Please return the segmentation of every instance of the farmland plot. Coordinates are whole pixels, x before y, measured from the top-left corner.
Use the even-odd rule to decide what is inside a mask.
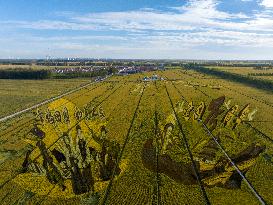
[[[83,89],[11,120],[1,123],[0,138],[0,152],[1,156],[0,167],[0,204],[201,204],[273,204],[272,192],[273,188],[273,177],[271,172],[273,164],[273,144],[272,129],[269,125],[272,120],[271,95],[259,90],[242,86],[241,93],[233,91],[239,85],[219,79],[207,78],[196,73],[179,69],[123,76],[114,76],[103,82],[98,82]],[[155,74],[159,76],[159,80],[141,80],[146,76],[151,76]]]

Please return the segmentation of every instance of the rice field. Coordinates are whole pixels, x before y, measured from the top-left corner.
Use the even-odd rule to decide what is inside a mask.
[[[273,72],[273,68],[269,68],[265,67],[265,69],[257,69],[254,67],[230,67],[222,66],[224,67],[218,66],[209,66],[210,68],[219,70],[232,73],[241,75],[245,76],[249,76],[249,75],[253,78],[261,79],[264,80],[273,81],[273,77],[272,74]]]
[[[0,123],[0,204],[153,204],[273,204],[273,198],[273,143],[273,97],[272,93],[221,79],[182,69],[169,70],[143,73],[126,76],[113,76],[104,81],[93,84],[81,90],[11,120]],[[20,108],[25,102],[15,102],[11,96],[10,100],[15,104],[13,109]],[[158,80],[142,80],[146,77],[150,77],[159,76]],[[32,103],[36,103],[34,95]]]
[[[30,106],[42,101],[48,98],[61,94],[65,92],[86,83],[91,81],[87,79],[65,80],[8,80],[0,79],[0,116],[4,116],[14,112]]]

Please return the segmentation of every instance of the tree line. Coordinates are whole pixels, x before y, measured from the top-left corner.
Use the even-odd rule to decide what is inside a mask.
[[[184,68],[191,70],[194,70],[198,72],[206,74],[215,76],[232,81],[245,84],[245,85],[273,92],[273,82],[268,80],[254,78],[250,76],[245,76],[238,74],[228,72],[214,69],[209,68],[194,64],[186,64],[188,65],[184,65]]]
[[[10,70],[0,70],[0,79],[45,79],[50,78],[51,75],[50,71],[46,70],[16,70],[12,69]]]
[[[247,75],[252,76],[273,76],[273,73],[250,73]]]
[[[108,68],[110,69],[104,69],[88,72],[84,72],[64,73],[55,73],[49,70],[42,70],[22,69],[12,69],[0,70],[0,79],[33,79],[37,80],[44,79],[62,79],[81,78],[85,78],[100,77],[98,76],[103,77],[107,75],[112,74],[117,72],[118,71],[112,68]]]

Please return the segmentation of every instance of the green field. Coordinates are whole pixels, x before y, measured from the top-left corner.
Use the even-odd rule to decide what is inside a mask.
[[[86,83],[91,81],[87,79],[67,80],[8,80],[0,79],[0,116],[4,116],[28,107],[44,100],[51,97],[64,93],[64,92],[79,86]]]
[[[266,91],[191,71],[183,69],[169,69],[171,70],[142,73],[126,76],[113,76],[104,81],[93,84],[88,87],[26,114],[0,124],[0,204],[114,204],[197,204],[261,204],[261,200],[269,204],[273,204],[273,127],[273,96],[271,92]],[[23,108],[78,85],[87,81],[3,81],[1,82],[1,114],[4,115]],[[147,81],[142,81],[145,76],[150,77],[156,75],[164,79]],[[236,164],[237,170],[229,160]],[[245,180],[238,174],[244,174]]]
[[[246,76],[251,75],[252,75],[251,77],[266,80],[273,81],[273,76],[262,76],[262,74],[266,75],[267,74],[272,74],[273,72],[273,68],[264,70],[258,70],[254,68],[256,67],[237,67],[215,66],[209,66],[209,68],[211,68],[223,71],[237,74]],[[252,76],[254,75],[252,74],[256,74],[257,75]]]

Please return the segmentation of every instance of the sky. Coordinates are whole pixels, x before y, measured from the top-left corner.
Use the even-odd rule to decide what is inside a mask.
[[[130,0],[25,0],[0,0],[0,59],[15,58],[45,58],[49,56],[53,58],[70,58],[155,59],[197,59],[220,60],[273,60],[273,0]]]

